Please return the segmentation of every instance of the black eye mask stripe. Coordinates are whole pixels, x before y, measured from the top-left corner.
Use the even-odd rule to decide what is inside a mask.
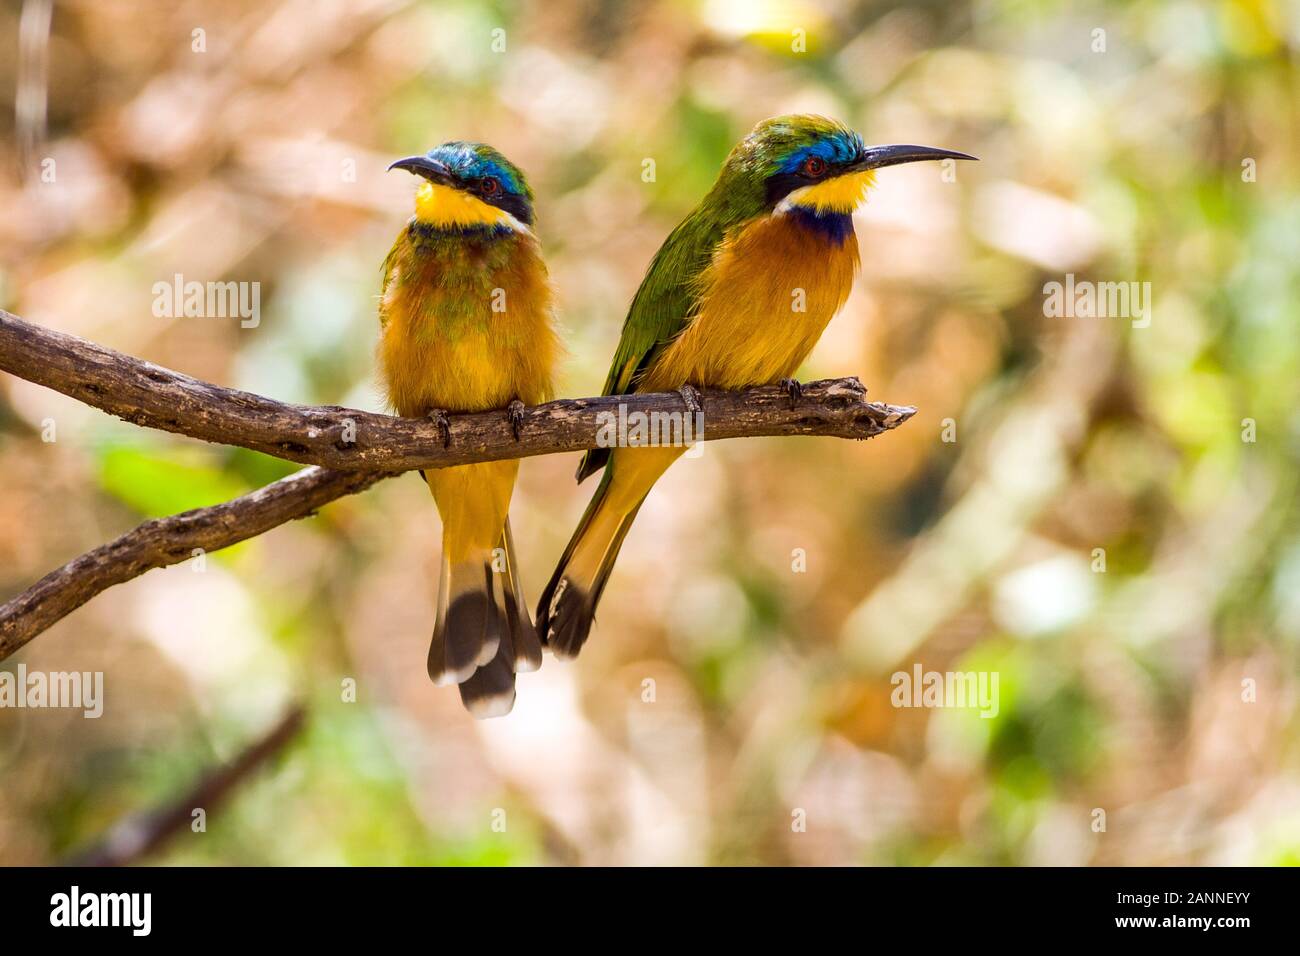
[[[818,176],[810,176],[801,172],[773,174],[766,181],[766,199],[768,204],[773,207],[780,203],[790,192],[803,187],[827,181],[835,175],[836,167],[828,164],[825,172]]]
[[[531,207],[524,196],[502,191],[491,197],[484,195],[480,192],[473,192],[480,200],[503,210],[525,225],[531,226],[533,222],[533,215]]]

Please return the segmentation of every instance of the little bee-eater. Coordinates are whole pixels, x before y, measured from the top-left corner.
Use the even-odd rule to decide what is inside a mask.
[[[446,413],[506,409],[517,429],[522,407],[551,399],[553,370],[560,348],[553,318],[551,287],[534,228],[533,197],[522,172],[497,151],[483,144],[450,141],[424,155],[397,160],[390,166],[422,177],[415,195],[415,213],[384,260],[380,317],[379,363],[391,406],[400,416],[433,416],[448,439]],[[424,474],[443,523],[441,577],[427,671],[435,684],[456,683],[467,710],[479,718],[509,713],[515,698],[515,674],[541,666],[541,646],[525,603],[507,515],[519,461],[511,460],[427,470]]]
[[[670,234],[655,256],[631,304],[604,388],[604,394],[681,390],[689,406],[696,405],[694,387],[740,388],[783,381],[796,399],[799,385],[792,378],[848,295],[859,260],[851,213],[864,201],[878,168],[923,160],[975,158],[950,150],[908,145],[864,146],[860,136],[840,123],[819,116],[793,115],[764,120],[731,151],[714,186],[696,209]],[[604,467],[602,479],[538,604],[537,623],[543,640],[557,657],[574,657],[588,637],[596,607],[628,530],[652,485],[684,450],[680,447],[598,449],[587,453],[577,472],[579,482]]]

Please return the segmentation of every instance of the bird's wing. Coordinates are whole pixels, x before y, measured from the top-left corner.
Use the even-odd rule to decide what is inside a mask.
[[[387,293],[397,267],[397,259],[401,249],[403,240],[407,234],[404,229],[399,235],[383,261],[382,268],[381,290],[378,311],[381,329],[386,326],[388,317],[385,305]]]
[[[602,394],[607,395],[625,394],[634,391],[637,377],[652,361],[690,322],[699,311],[702,279],[726,231],[723,224],[697,210],[673,231],[655,255],[629,309]],[[581,481],[605,465],[609,457],[609,449],[595,449],[584,455],[576,477]]]
[[[636,377],[664,347],[684,329],[698,312],[702,279],[725,232],[722,225],[708,222],[698,211],[685,220],[670,234],[654,257],[631,304],[604,388],[604,395],[623,394],[633,390]]]

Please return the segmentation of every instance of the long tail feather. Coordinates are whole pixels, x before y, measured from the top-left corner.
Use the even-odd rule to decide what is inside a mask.
[[[558,658],[570,658],[577,655],[590,634],[596,607],[615,563],[621,546],[643,502],[656,481],[685,450],[680,447],[613,449],[600,482],[539,602],[537,609],[537,628],[542,640]]]
[[[505,572],[498,576],[500,598],[506,624],[505,630],[511,643],[513,668],[516,673],[537,671],[542,663],[542,647],[540,639],[531,619],[516,564],[516,553],[508,517],[503,529],[501,546],[506,559]]]
[[[443,520],[443,553],[437,615],[428,658],[428,672],[435,684],[459,684],[463,702],[475,717],[497,716],[509,712],[514,703],[515,672],[537,669],[541,662],[541,643],[530,619],[519,580],[518,567],[508,516],[508,507],[518,463],[506,461],[430,470],[424,473]]]
[[[610,494],[612,472],[607,470],[539,601],[537,609],[537,627],[543,641],[557,658],[565,659],[576,657],[589,636],[597,605],[617,558],[622,543],[640,507],[639,499],[629,509],[620,508]]]
[[[458,685],[462,702],[471,715],[477,719],[484,719],[509,714],[516,700],[515,671],[512,665],[513,653],[509,636],[500,641],[497,652],[490,662],[477,668],[469,678]]]
[[[463,704],[478,719],[509,714],[515,702],[515,673],[537,670],[542,664],[541,642],[529,616],[518,575],[516,554],[508,519],[503,526],[499,546],[505,562],[496,571],[491,565],[469,561],[454,565],[444,560],[438,617],[430,649],[429,674],[436,684],[458,683]],[[485,660],[486,648],[492,652]]]
[[[461,683],[472,675],[476,668],[491,661],[497,653],[501,634],[501,618],[493,593],[492,569],[482,560],[469,560],[454,564],[444,558],[438,608],[428,661],[429,676],[435,684]]]

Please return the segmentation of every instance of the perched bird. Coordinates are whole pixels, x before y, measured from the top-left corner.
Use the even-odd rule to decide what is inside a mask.
[[[553,368],[560,352],[547,271],[534,232],[533,196],[522,172],[491,146],[450,141],[424,155],[401,159],[390,165],[422,177],[415,195],[415,213],[385,258],[380,306],[379,366],[392,408],[402,416],[435,418],[450,439],[446,413],[506,409],[517,431],[522,407],[551,399]],[[477,718],[509,713],[515,698],[515,673],[539,668],[542,651],[522,591],[507,512],[519,465],[512,460],[433,469],[423,472],[443,522],[441,580],[427,671],[435,684],[458,684],[464,705]]]
[[[840,123],[820,116],[788,115],[762,121],[730,153],[713,188],[659,248],[631,304],[604,388],[604,394],[680,390],[692,411],[697,409],[694,387],[740,388],[782,381],[796,400],[799,386],[792,378],[848,295],[859,260],[851,213],[864,201],[878,168],[914,161],[975,158],[945,149],[906,145],[864,146],[859,135]],[[628,530],[652,485],[685,449],[678,447],[596,449],[586,454],[576,474],[579,482],[604,467],[602,479],[538,604],[537,623],[542,639],[557,657],[574,657],[588,637],[596,607]]]

